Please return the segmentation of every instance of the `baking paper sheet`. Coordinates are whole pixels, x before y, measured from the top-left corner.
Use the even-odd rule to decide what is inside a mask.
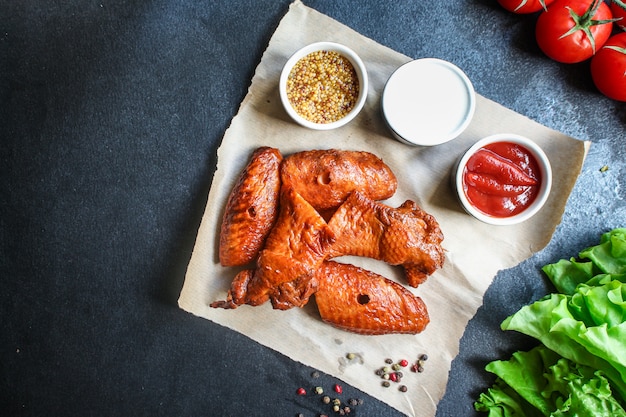
[[[479,95],[472,123],[457,140],[433,147],[412,147],[393,140],[380,115],[380,98],[386,79],[402,64],[417,57],[407,57],[369,39],[336,21],[296,1],[292,4],[273,35],[252,80],[249,91],[225,135],[218,151],[218,164],[179,300],[182,309],[230,328],[293,359],[341,379],[408,415],[434,416],[438,400],[443,396],[452,359],[457,355],[461,336],[467,323],[481,304],[483,295],[498,270],[513,267],[546,245],[560,220],[569,194],[580,172],[588,144],[542,126]],[[381,157],[398,176],[398,192],[385,203],[396,207],[406,199],[414,200],[438,219],[445,237],[443,244],[447,252],[445,266],[414,291],[428,306],[432,323],[419,335],[362,336],[336,329],[322,322],[313,301],[301,309],[274,311],[269,303],[258,307],[243,306],[233,310],[211,309],[209,303],[225,298],[232,279],[240,269],[220,267],[218,259],[218,236],[225,203],[233,185],[254,149],[260,146],[276,147],[285,155],[301,150],[334,148],[369,151]],[[484,136],[506,132],[520,134],[534,139],[546,152],[553,167],[554,181],[550,198],[540,213],[530,220],[517,226],[492,226],[481,223],[463,212],[450,185],[450,172],[455,161],[465,149]],[[278,81],[283,64],[299,48],[315,41],[333,41],[347,45],[359,54],[367,66],[370,82],[367,104],[358,117],[346,126],[332,131],[312,131],[299,126],[289,119],[281,105],[278,93]],[[387,357],[415,359],[421,352],[430,355],[425,374],[406,372],[403,382],[409,389],[406,393],[382,387],[374,372]],[[342,259],[403,283],[402,270],[380,262],[359,258]],[[345,362],[345,354],[356,351],[364,361]]]

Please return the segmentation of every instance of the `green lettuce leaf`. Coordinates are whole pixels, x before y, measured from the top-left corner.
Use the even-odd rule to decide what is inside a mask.
[[[509,361],[493,361],[484,368],[497,376],[496,383],[474,403],[475,410],[489,412],[489,417],[506,416],[547,416],[551,417],[570,416],[613,416],[626,417],[624,406],[626,402],[626,228],[618,228],[602,235],[599,244],[580,251],[578,259],[561,260],[541,268],[559,291],[525,307],[505,320],[501,326],[503,330],[514,330],[535,338],[543,344],[528,352],[516,352]]]
[[[533,337],[542,342],[545,346],[566,358],[602,371],[611,381],[622,400],[626,399],[626,345],[626,331],[624,295],[626,294],[626,285],[618,281],[611,281],[607,284],[597,287],[579,286],[572,297],[561,294],[552,294],[528,306],[524,307],[504,321],[501,326],[503,330],[515,330]],[[612,323],[604,322],[600,324],[603,312]]]
[[[544,374],[549,367],[554,364],[561,358],[559,355],[543,346],[539,346],[527,352],[519,351],[514,353],[509,361],[494,361],[488,364],[485,368],[487,371],[497,375],[502,382],[512,389],[526,402],[533,406],[540,415],[549,415],[551,411],[555,409],[554,405],[549,398],[545,398],[542,394],[548,384]]]
[[[495,361],[488,364],[486,370],[498,376],[496,382],[492,388],[480,396],[474,406],[477,411],[486,411],[492,416],[603,416],[626,417],[626,412],[612,395],[611,386],[600,370],[596,372],[593,368],[574,363],[541,345],[527,352],[515,352],[509,361]]]
[[[552,264],[545,265],[542,269],[551,281],[559,293],[571,295],[579,284],[585,283],[589,285],[601,285],[613,279],[626,283],[626,228],[618,228],[602,235],[600,244],[586,249],[579,253],[580,261],[573,258],[569,260],[564,259]]]
[[[550,417],[565,416],[597,416],[626,417],[626,412],[612,394],[612,390],[608,381],[601,372],[586,366],[580,365],[566,359],[562,358],[549,368],[545,375],[548,383],[542,394],[545,398],[553,398],[555,408]]]
[[[619,228],[606,233],[601,236],[600,244],[586,249],[580,252],[580,258],[589,259],[601,272],[611,274],[626,274],[626,228]]]
[[[573,258],[569,260],[561,259],[557,263],[546,265],[542,269],[549,278],[559,293],[567,294],[571,295],[579,284],[584,283],[593,278],[594,274],[594,265],[590,262],[578,262]]]
[[[478,400],[474,404],[475,410],[481,412],[487,412],[489,417],[543,417],[543,414],[523,399],[514,389],[509,386],[501,379],[497,379],[493,386],[479,396]]]

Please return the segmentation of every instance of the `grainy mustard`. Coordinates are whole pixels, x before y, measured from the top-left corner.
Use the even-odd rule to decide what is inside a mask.
[[[296,112],[304,118],[312,122],[323,124],[335,122],[348,114],[355,105],[359,94],[359,86],[358,77],[352,63],[345,57],[337,52],[321,50],[311,53],[300,59],[291,70],[287,80],[287,96],[290,103]]]

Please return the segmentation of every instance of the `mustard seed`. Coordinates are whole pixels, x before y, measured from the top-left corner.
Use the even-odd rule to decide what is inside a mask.
[[[345,57],[337,52],[321,50],[311,53],[300,59],[291,70],[287,80],[287,96],[290,103],[296,112],[304,118],[315,123],[331,123],[344,117],[354,108],[359,94],[359,86],[358,77],[352,63]]]

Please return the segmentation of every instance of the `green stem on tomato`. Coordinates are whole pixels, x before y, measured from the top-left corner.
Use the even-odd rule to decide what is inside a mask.
[[[581,29],[587,36],[592,47],[593,55],[596,51],[596,46],[595,39],[591,31],[591,27],[599,25],[611,23],[620,19],[615,19],[593,20],[595,14],[602,2],[602,0],[593,0],[588,9],[580,17],[570,6],[566,6],[572,19],[575,24],[570,30],[562,35],[559,39],[561,39],[567,36],[571,35]]]
[[[604,47],[608,49],[614,50],[625,55],[626,55],[626,48],[619,47],[614,45],[609,45]]]

